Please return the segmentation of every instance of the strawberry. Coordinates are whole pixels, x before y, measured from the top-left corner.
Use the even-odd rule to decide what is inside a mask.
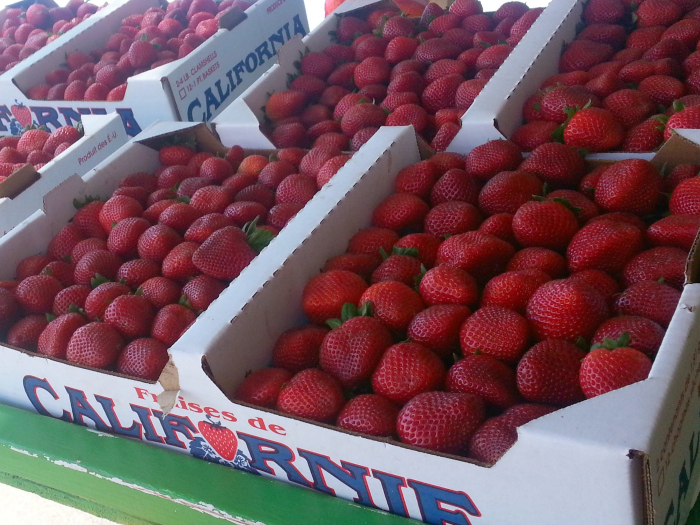
[[[137,172],[131,174],[119,181],[119,187],[141,187],[146,189],[149,193],[157,190],[157,178],[153,174],[142,172]]]
[[[662,180],[656,169],[650,162],[639,159],[632,159],[616,163],[601,174],[600,178],[596,186],[595,201],[603,210],[617,212],[627,212],[639,215],[649,214],[654,211],[661,197]]]
[[[463,76],[467,74],[468,67],[464,63],[457,60],[449,59],[442,59],[435,62],[429,66],[424,76],[425,80],[429,84],[442,77],[454,74]]]
[[[169,227],[162,224],[157,224],[148,228],[138,237],[137,246],[137,250],[139,257],[161,263],[172,249],[177,245],[182,242],[182,239],[176,231]]]
[[[246,238],[246,234],[236,227],[229,226],[216,231],[195,251],[192,257],[192,263],[202,272],[212,277],[219,279],[231,280],[238,276],[243,269],[256,257],[258,252],[250,246]]]
[[[113,300],[107,307],[104,313],[104,321],[115,327],[124,338],[128,340],[148,335],[153,319],[153,311],[151,306],[147,299],[138,295],[120,295]]]
[[[348,252],[353,253],[379,255],[381,250],[383,250],[388,253],[392,251],[392,247],[400,238],[398,234],[392,230],[384,228],[372,227],[361,230],[352,237],[348,244]]]
[[[181,295],[181,287],[173,281],[164,277],[156,276],[147,280],[140,285],[137,292],[147,299],[155,309],[160,309],[169,304],[177,302]]]
[[[459,330],[461,325],[470,314],[470,310],[465,306],[453,304],[431,306],[418,313],[411,321],[408,328],[408,337],[412,341],[422,345],[441,357],[446,357],[459,347]]]
[[[158,188],[173,188],[187,179],[195,175],[193,169],[187,166],[176,165],[174,166],[169,166],[162,170],[159,170],[157,182]]]
[[[219,184],[225,180],[225,179],[234,174],[234,168],[226,159],[217,157],[211,157],[204,160],[200,166],[198,173],[200,177],[206,178],[215,184]]]
[[[415,279],[421,274],[421,261],[415,257],[409,255],[397,254],[392,254],[387,257],[374,271],[371,276],[371,284],[386,281],[395,281],[402,282],[409,286],[413,286]]]
[[[152,381],[156,381],[166,364],[169,358],[167,351],[167,347],[162,343],[154,339],[148,338],[142,338],[131,342],[124,349],[119,356],[117,363],[117,372],[142,379]]]
[[[635,12],[637,19],[637,27],[660,26],[669,26],[673,24],[682,17],[682,8],[669,0],[643,0]]]
[[[158,311],[153,320],[150,333],[151,337],[156,339],[168,346],[172,346],[196,319],[195,313],[190,309],[178,304],[169,304]]]
[[[106,368],[113,364],[117,359],[124,345],[123,341],[117,330],[107,323],[92,322],[77,329],[72,335],[67,346],[66,357],[67,361],[84,366],[99,368]]]
[[[658,110],[657,106],[647,94],[640,90],[626,89],[622,89],[611,94],[603,100],[603,107],[613,113],[623,125],[625,128],[629,129],[640,123],[653,115]]]
[[[87,297],[92,290],[89,286],[81,285],[73,285],[65,288],[58,293],[54,298],[51,313],[57,317],[69,313],[72,308],[83,308]],[[0,322],[0,328],[2,325]]]
[[[457,454],[466,452],[471,436],[485,418],[485,409],[483,401],[477,396],[469,394],[438,392],[425,392],[413,398],[400,411],[397,420],[397,426],[398,434],[402,442],[412,445],[440,452]]]
[[[671,215],[660,220],[649,226],[647,233],[647,237],[653,246],[668,246],[680,248],[689,252],[700,229],[700,216],[692,215]]]
[[[608,44],[617,49],[623,48],[627,37],[627,32],[624,26],[611,24],[591,24],[586,27],[578,34],[577,39],[581,39],[590,40],[595,42]],[[595,65],[589,72],[597,67]]]
[[[87,317],[91,320],[101,319],[104,315],[105,310],[113,300],[120,296],[129,294],[131,291],[127,286],[121,283],[111,282],[105,282],[95,287],[85,298],[84,307]]]
[[[502,410],[517,403],[519,399],[519,395],[516,385],[516,377],[514,371],[506,365],[493,357],[483,354],[469,355],[458,361],[449,369],[446,379],[446,391],[451,392],[473,394],[481,397],[487,405],[496,409]]]
[[[486,282],[495,275],[502,272],[515,251],[513,247],[504,241],[493,236],[475,232],[468,232],[447,238],[440,247],[438,253],[437,264],[447,264],[467,271],[480,282]]]
[[[574,236],[567,249],[567,258],[570,272],[577,272],[588,269],[597,269],[613,274],[617,274],[622,271],[626,264],[642,249],[643,241],[642,232],[637,228],[629,224],[604,220],[600,220],[586,225]]]
[[[427,271],[420,281],[420,295],[427,305],[456,304],[467,306],[473,306],[477,304],[479,292],[477,282],[469,273],[459,268],[441,265]]]
[[[405,332],[412,318],[425,307],[420,295],[411,288],[404,284],[396,281],[386,281],[373,284],[364,291],[357,302],[359,308],[367,302],[371,303],[373,315],[392,331],[399,332]]]
[[[453,74],[439,78],[427,86],[423,91],[421,95],[421,104],[428,112],[432,114],[441,109],[455,107],[455,100],[457,89],[464,80],[462,76]],[[426,44],[431,42],[429,40]]]
[[[666,328],[670,322],[680,298],[680,292],[670,286],[654,281],[641,281],[629,287],[616,298],[614,308],[617,315],[631,315],[644,317],[653,321]]]
[[[529,338],[529,328],[525,319],[514,311],[498,307],[483,307],[478,310],[464,322],[460,330],[460,337],[461,347],[464,353],[473,353],[480,352],[508,362],[515,362],[525,349]]]
[[[491,306],[511,309],[524,316],[528,301],[537,288],[550,280],[550,276],[540,270],[519,270],[506,272],[496,276],[487,283],[483,290],[481,301],[481,307]]]
[[[379,394],[398,404],[402,405],[419,394],[440,388],[444,381],[446,373],[445,367],[439,358],[432,352],[418,343],[400,343],[389,347],[383,355],[372,376],[372,387],[375,393]]]
[[[274,122],[298,115],[300,114],[307,100],[307,96],[304,92],[291,90],[286,90],[272,94],[265,105],[265,113],[268,118]]]
[[[441,59],[454,59],[460,54],[461,50],[455,43],[445,39],[435,38],[421,42],[414,53],[414,59],[423,62],[435,62]]]
[[[341,317],[341,310],[345,303],[357,303],[368,286],[357,274],[346,271],[335,270],[320,274],[309,281],[305,286],[302,298],[302,308],[309,319],[316,324],[323,324],[329,319]]]
[[[602,324],[592,338],[591,343],[595,346],[599,345],[602,346],[610,342],[619,340],[623,334],[627,334],[628,339],[626,346],[636,349],[651,357],[655,355],[659,348],[664,337],[665,331],[659,324],[643,317],[635,316],[622,316],[612,318]]]
[[[328,330],[321,327],[309,326],[289,330],[280,335],[273,349],[273,353],[272,366],[285,369],[295,373],[307,368],[312,368],[318,365],[319,359],[319,354],[324,337],[328,334]]]
[[[534,174],[517,171],[504,171],[497,174],[487,182],[479,193],[478,202],[480,210],[486,214],[491,215],[502,213],[514,214],[520,207],[531,199],[533,195],[542,195],[543,184]]]
[[[546,339],[535,345],[526,352],[518,364],[516,373],[518,390],[524,398],[531,402],[565,406],[578,402],[584,399],[578,379],[582,359],[586,356],[585,352],[570,342],[554,339]]]
[[[130,197],[118,195],[110,198],[101,208],[98,215],[99,222],[104,232],[108,235],[113,226],[123,219],[131,217],[140,217],[143,212],[143,206],[137,201]]]
[[[489,180],[497,174],[501,172],[516,169],[522,160],[520,148],[512,142],[505,140],[493,140],[475,148],[467,155],[465,162],[465,169],[469,174],[473,175],[482,180]]]
[[[478,229],[482,220],[481,215],[475,206],[459,201],[449,201],[436,206],[425,216],[424,227],[425,232],[439,237],[458,234]]]
[[[580,386],[588,399],[608,392],[643,380],[647,378],[652,366],[651,359],[641,352],[623,345],[611,350],[600,348],[592,350],[583,360],[580,371]]]
[[[625,13],[624,6],[622,2],[618,0],[592,0],[585,8],[583,14],[584,20],[589,24],[603,23],[610,24],[614,23],[621,19]]]
[[[120,266],[116,276],[117,280],[126,284],[130,287],[137,287],[147,280],[160,275],[160,265],[154,261],[145,259],[135,259],[126,262]]]
[[[473,434],[469,444],[469,457],[486,464],[495,464],[511,446],[517,441],[518,435],[516,428],[555,410],[556,408],[544,405],[524,403],[512,406],[501,415],[487,420]]]
[[[644,152],[653,151],[659,147],[664,141],[664,132],[666,119],[663,116],[657,115],[645,120],[628,130],[620,149],[626,152]]]
[[[315,421],[329,423],[335,420],[345,402],[341,386],[332,376],[318,369],[307,369],[297,373],[282,389],[277,400],[277,409],[281,412]]]
[[[515,245],[517,241],[516,241],[512,231],[512,223],[513,215],[506,213],[499,213],[491,216],[484,220],[477,231],[485,234],[492,235],[509,243],[510,244]]]
[[[576,108],[580,109],[586,106],[591,106],[595,107],[600,105],[600,101],[591,93],[581,86],[557,86],[545,92],[540,102],[542,119],[560,123],[564,123],[568,117],[566,108]]]
[[[72,144],[81,138],[82,135],[80,131],[72,126],[61,126],[51,133],[44,144],[43,151],[54,154],[57,147],[61,144],[65,142]]]
[[[303,56],[300,62],[301,68],[301,73],[305,75],[311,75],[325,80],[335,68],[335,64],[332,58],[327,54],[320,52],[310,52]]]
[[[388,39],[371,35],[366,35],[355,40],[351,46],[355,48],[355,61],[360,62],[369,57],[381,57],[383,56],[389,41]],[[332,83],[331,79],[329,76],[329,82]]]
[[[48,132],[40,129],[29,129],[23,133],[16,147],[17,151],[25,155],[30,153],[33,151],[42,150],[50,135]]]
[[[513,218],[512,225],[513,232],[519,244],[524,247],[537,246],[555,250],[564,250],[578,230],[578,222],[573,212],[560,202],[543,200],[537,200],[525,203],[518,209]]]
[[[559,71],[563,73],[582,70],[586,71],[597,64],[607,61],[614,55],[614,48],[608,44],[599,43],[586,40],[576,40],[571,42],[561,56],[559,63]]]
[[[608,151],[617,148],[624,140],[625,132],[622,125],[610,111],[600,108],[591,107],[578,110],[564,127],[564,142],[568,145],[575,148],[583,148],[593,152]]]
[[[320,347],[319,361],[322,369],[340,381],[344,388],[353,389],[369,379],[386,349],[390,347],[392,343],[391,333],[377,319],[362,316],[349,319],[326,335]]]
[[[425,201],[414,195],[404,193],[390,194],[375,208],[372,218],[372,224],[377,227],[389,229],[400,232],[406,229],[419,227],[423,223],[424,219],[428,212],[429,208]]]
[[[401,126],[412,125],[417,133],[421,133],[425,130],[429,123],[428,114],[422,107],[416,104],[405,104],[395,109],[387,118],[385,124],[388,126]]]
[[[166,208],[158,217],[158,222],[173,229],[180,234],[183,235],[192,224],[204,214],[192,206],[188,204],[178,202]]]
[[[145,219],[138,217],[130,217],[119,221],[112,229],[109,234],[107,241],[107,247],[109,251],[117,255],[128,258],[137,256],[137,244],[140,237],[143,233],[151,227],[151,224]]]
[[[582,157],[572,148],[563,144],[555,143],[545,143],[533,150],[529,156],[519,165],[519,170],[535,173],[542,180],[558,187],[563,186],[576,187],[586,171]]]
[[[347,109],[342,117],[341,124],[341,128],[344,133],[349,136],[353,136],[361,129],[367,127],[378,127],[384,125],[387,115],[383,109],[373,104],[356,104]]]
[[[292,378],[293,374],[287,370],[279,368],[268,368],[255,371],[247,375],[246,377],[236,390],[234,396],[236,400],[267,408],[275,408],[279,394],[283,387]]]
[[[186,166],[196,153],[196,151],[188,146],[181,145],[163,146],[159,151],[159,160],[162,165],[168,166],[181,165]]]
[[[74,278],[75,284],[90,285],[91,281],[98,274],[108,279],[114,279],[118,270],[122,263],[122,260],[114,254],[106,250],[95,250],[87,253],[78,261],[75,267]]]
[[[671,195],[669,202],[669,210],[672,215],[680,215],[687,214],[696,215],[700,214],[700,177],[693,177],[682,181],[676,186]]]
[[[52,276],[59,280],[60,283],[64,286],[69,286],[74,284],[73,280],[74,266],[73,264],[63,261],[52,261],[42,270],[41,274]]]
[[[688,253],[682,249],[670,247],[657,247],[639,253],[627,263],[622,273],[623,283],[628,287],[636,283],[649,280],[656,281],[660,279],[677,289],[682,290],[685,280],[685,268]]]
[[[435,236],[425,233],[417,233],[407,235],[398,240],[395,245],[395,249],[407,249],[414,248],[417,252],[416,257],[427,267],[434,266],[438,250],[441,240]]]
[[[182,242],[172,249],[163,260],[162,265],[162,275],[175,281],[185,281],[202,273],[194,264],[192,260],[193,255],[200,245],[199,243],[191,242]]]
[[[63,287],[58,279],[48,275],[33,275],[27,277],[20,282],[15,289],[14,294],[16,299],[26,313],[31,314],[39,314],[51,312],[55,296],[61,291]]]
[[[608,96],[617,91],[626,88],[626,86],[618,76],[617,72],[610,71],[595,77],[584,85],[584,88],[596,96],[600,99],[604,99]]]
[[[107,240],[107,233],[102,228],[99,216],[105,203],[101,201],[90,201],[81,206],[77,203],[73,204],[80,206],[73,218],[72,222],[80,231],[85,237],[95,237],[99,239]]]
[[[620,291],[620,287],[617,281],[610,275],[600,270],[590,269],[588,270],[583,270],[579,272],[575,272],[570,275],[570,279],[584,283],[600,293],[606,300],[609,305],[613,304],[615,298]]]
[[[316,175],[316,184],[318,189],[321,189],[350,159],[351,155],[339,155],[334,157],[333,157],[326,161]]]
[[[396,435],[396,420],[399,410],[391,401],[384,397],[374,394],[362,394],[348,401],[338,415],[336,423],[338,427],[351,431],[378,437],[392,437]]]
[[[652,75],[642,80],[639,84],[638,89],[648,95],[655,104],[666,106],[671,105],[673,101],[682,97],[685,93],[685,85],[679,80],[670,76],[662,75]]]
[[[433,206],[449,201],[463,201],[476,206],[481,185],[477,178],[468,174],[463,170],[458,168],[454,168],[444,171],[433,187],[430,194],[430,204]],[[435,155],[430,161],[434,163]]]
[[[70,255],[73,249],[78,242],[84,239],[84,237],[78,228],[73,224],[68,224],[59,231],[51,240],[47,248],[47,254],[56,259],[61,259],[66,260],[70,258]]]
[[[67,313],[51,321],[46,327],[39,337],[37,349],[38,353],[58,358],[65,358],[68,344],[73,333],[79,328],[88,322],[84,316],[77,313]]]
[[[672,192],[680,183],[689,178],[695,177],[698,173],[700,166],[692,164],[677,164],[666,176],[664,182],[664,191],[668,192]]]
[[[19,348],[29,351],[36,351],[39,337],[48,325],[48,321],[44,315],[29,315],[18,320],[9,330],[7,334],[7,344]]]
[[[535,269],[542,271],[554,279],[564,277],[567,272],[567,266],[566,259],[559,254],[549,249],[537,247],[531,247],[519,251],[512,257],[507,266],[507,271]]]
[[[462,82],[457,89],[454,100],[454,106],[462,110],[466,110],[470,108],[476,98],[486,85],[487,81],[483,79],[479,79],[475,78]]]

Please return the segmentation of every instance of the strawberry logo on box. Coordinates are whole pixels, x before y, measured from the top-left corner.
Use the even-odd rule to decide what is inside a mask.
[[[15,99],[15,104],[11,106],[10,110],[12,114],[23,129],[32,125],[32,119],[31,110],[26,106],[20,102]]]
[[[198,428],[201,433],[214,450],[224,459],[231,462],[236,456],[238,441],[233,431],[225,427],[219,422],[215,422],[207,414],[207,421],[199,421]]]

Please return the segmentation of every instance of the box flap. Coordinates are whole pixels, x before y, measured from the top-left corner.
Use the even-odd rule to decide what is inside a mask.
[[[0,198],[14,198],[40,178],[40,175],[31,164],[25,164],[23,167],[13,173],[0,183]]]
[[[201,151],[205,151],[221,156],[225,155],[229,148],[225,147],[217,137],[208,127],[205,123],[183,123],[159,122],[152,125],[134,139],[135,141],[148,147],[156,150],[160,149],[169,138],[191,134],[196,138],[197,147]]]

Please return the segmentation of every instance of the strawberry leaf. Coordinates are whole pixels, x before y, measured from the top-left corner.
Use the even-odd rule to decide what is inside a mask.
[[[45,316],[46,319],[49,323],[57,318],[54,314],[50,313],[46,313]]]
[[[357,307],[353,303],[347,302],[343,306],[341,310],[341,320],[344,322],[354,317],[359,316],[359,312]]]
[[[629,332],[623,332],[618,339],[605,338],[602,343],[594,344],[591,348],[591,350],[600,349],[613,350],[617,348],[623,348],[628,346],[631,340]]]
[[[371,302],[367,301],[362,304],[362,305],[358,311],[360,317],[361,316],[369,317],[373,316],[373,306]]]
[[[187,308],[191,310],[194,310],[187,297],[184,293],[178,301],[178,304]]]
[[[73,206],[77,209],[79,209],[83,207],[91,202],[96,201],[101,201],[100,197],[96,196],[92,196],[86,195],[82,200],[76,199],[73,200]]]
[[[392,250],[392,254],[397,255],[404,255],[413,257],[418,258],[419,253],[417,248],[413,247],[402,248],[400,247],[394,246]]]
[[[247,237],[248,243],[253,249],[259,253],[266,247],[267,247],[273,238],[272,232],[266,229],[257,228],[258,216],[254,220],[244,225],[243,230]]]
[[[566,124],[566,122],[561,124],[550,134],[550,136],[554,142],[564,143],[564,131]]]
[[[575,206],[567,199],[559,197],[556,197],[550,200],[557,202],[563,205],[571,211],[577,216],[581,213],[581,208]]]
[[[414,288],[418,291],[419,291],[420,283],[427,272],[425,265],[421,264],[420,268],[420,272],[413,278],[414,282]]]
[[[326,325],[330,327],[332,330],[335,329],[340,328],[338,327],[342,326],[342,322],[340,319],[334,318],[335,319],[330,319],[326,320]]]
[[[96,288],[98,286],[107,282],[111,281],[104,276],[98,273],[96,273],[94,277],[90,281],[92,288]]]
[[[675,113],[679,112],[685,109],[685,104],[679,100],[675,100],[672,105],[672,108]]]
[[[389,256],[387,252],[385,251],[383,247],[379,247],[381,248],[379,249],[380,255],[383,261],[387,259]]]
[[[586,341],[583,337],[579,337],[575,343],[575,346],[587,351],[588,349],[588,345]]]

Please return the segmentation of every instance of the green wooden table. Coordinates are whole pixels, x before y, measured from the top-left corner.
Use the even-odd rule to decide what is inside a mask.
[[[409,525],[417,522],[308,490],[271,480],[126,439],[95,432],[79,426],[5,406],[0,404],[0,482],[34,493],[49,499],[120,523],[132,525],[222,525],[221,516],[237,518],[239,523],[256,523],[268,525]],[[686,525],[700,525],[700,503],[696,505]]]

